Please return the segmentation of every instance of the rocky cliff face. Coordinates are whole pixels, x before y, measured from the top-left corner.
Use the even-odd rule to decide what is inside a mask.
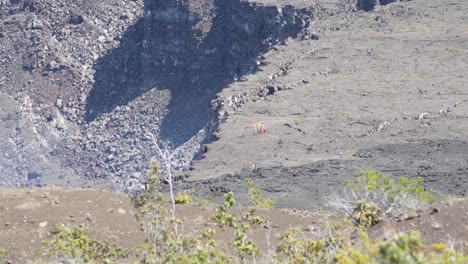
[[[146,133],[151,132],[179,148],[178,159],[173,164],[176,169],[186,168],[209,130],[217,124],[209,116],[210,103],[219,91],[246,74],[255,72],[262,61],[262,54],[289,38],[300,37],[302,31],[313,18],[314,8],[296,8],[290,5],[280,6],[235,0],[165,1],[55,1],[26,0],[22,1],[1,1],[0,6],[0,33],[1,45],[0,80],[1,106],[2,124],[2,145],[0,153],[0,186],[12,186],[33,181],[40,184],[80,185],[97,184],[111,188],[126,189],[139,184],[148,160],[156,153]]]
[[[94,62],[107,51],[119,45],[118,37],[132,24],[141,13],[143,3],[139,1],[108,1],[104,3],[92,1],[26,1],[5,1],[0,8],[2,18],[0,26],[1,38],[0,86],[3,102],[9,101],[8,108],[2,108],[2,114],[7,117],[11,124],[2,135],[2,146],[0,159],[2,167],[0,171],[1,185],[12,186],[32,180],[42,183],[52,183],[66,185],[80,185],[81,177],[85,172],[67,160],[75,160],[82,163],[82,167],[89,166],[88,160],[82,160],[79,151],[89,152],[89,145],[80,138],[87,138],[83,117],[87,93],[94,83]]]

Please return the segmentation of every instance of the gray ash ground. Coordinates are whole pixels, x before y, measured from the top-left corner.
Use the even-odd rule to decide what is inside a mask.
[[[444,195],[466,195],[468,167],[468,2],[460,0],[370,1],[336,0],[300,1],[240,0],[154,1],[13,1],[0,1],[0,186],[9,187],[33,183],[72,186],[92,186],[124,192],[142,186],[149,159],[157,154],[148,131],[180,148],[172,167],[176,170],[191,168],[178,174],[183,178],[176,188],[195,188],[199,195],[205,196],[231,190],[245,197],[243,178],[250,177],[281,206],[309,208],[323,205],[323,197],[363,169],[372,168],[393,176],[422,177],[426,187]],[[263,122],[269,132],[260,135],[252,133],[252,124]],[[202,143],[206,143],[199,159],[191,161]]]

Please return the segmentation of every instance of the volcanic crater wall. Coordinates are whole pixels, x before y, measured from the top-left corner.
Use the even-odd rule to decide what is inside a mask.
[[[28,1],[2,3],[2,16],[11,16],[5,36],[13,36],[7,30],[14,31],[17,37],[32,31],[38,47],[46,41],[44,63],[35,63],[30,67],[24,67],[31,59],[13,60],[6,66],[17,71],[10,80],[32,79],[17,85],[5,83],[5,92],[16,102],[18,111],[27,111],[29,119],[21,123],[32,128],[32,136],[21,140],[21,133],[11,133],[5,144],[17,149],[12,150],[0,174],[4,186],[13,186],[31,179],[40,184],[77,185],[89,185],[91,180],[99,178],[102,186],[126,190],[139,186],[149,159],[155,155],[153,143],[146,135],[150,132],[180,148],[174,165],[175,170],[186,168],[211,129],[217,125],[210,116],[210,103],[223,88],[245,75],[256,71],[262,60],[262,54],[291,37],[299,37],[312,19],[314,10],[310,8],[299,9],[292,6],[265,5],[248,1],[231,0],[167,1],[148,1],[141,2],[143,11],[138,13],[140,1],[97,3],[93,1],[79,1],[75,4]],[[28,20],[30,16],[40,26],[31,27],[30,31],[21,31],[21,16]],[[63,59],[49,60],[49,53],[71,51],[71,58],[66,54],[60,54]],[[19,58],[29,58],[28,52],[39,47],[28,49],[16,49]],[[121,12],[121,16],[103,17],[100,12],[107,8],[111,14]],[[10,50],[15,50],[19,42],[15,39]],[[22,106],[24,97],[28,99],[27,109]],[[81,6],[86,7],[86,14],[80,14]],[[61,20],[66,24],[52,23]],[[25,42],[30,38],[23,35]],[[85,60],[80,54],[87,54]]]
[[[170,91],[171,97],[168,112],[161,124],[161,137],[179,146],[188,140],[208,123],[208,105],[217,93],[229,83],[240,78],[244,74],[256,71],[261,55],[276,44],[280,43],[289,37],[296,37],[312,17],[309,10],[297,10],[290,6],[282,8],[275,6],[264,6],[240,0],[219,1],[208,0],[192,2],[188,1],[173,2],[161,1],[147,1],[143,18],[122,37],[122,45],[97,61],[95,78],[96,82],[88,98],[86,116],[89,121],[95,120],[98,116],[111,111],[117,106],[124,105],[153,88]]]

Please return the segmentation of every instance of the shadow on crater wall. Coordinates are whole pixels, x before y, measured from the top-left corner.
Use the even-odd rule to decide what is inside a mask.
[[[311,14],[310,10],[295,10],[291,5],[279,9],[274,6],[262,6],[239,0],[211,0],[199,1],[195,4],[188,1],[146,0],[145,5],[144,16],[122,36],[120,47],[113,50],[95,62],[95,83],[87,99],[86,119],[90,122],[103,114],[111,112],[115,107],[126,104],[152,89],[168,89],[172,96],[169,106],[169,110],[162,122],[159,137],[170,142],[177,146],[189,139],[207,124],[209,116],[208,111],[211,100],[236,77],[256,71],[256,62],[258,57],[267,51],[275,44],[280,43],[289,37],[296,37],[307,24]]]
[[[375,10],[374,9],[377,4],[383,5],[386,5],[395,2],[399,1],[397,0],[359,0],[356,2],[356,6],[358,10],[369,11]]]

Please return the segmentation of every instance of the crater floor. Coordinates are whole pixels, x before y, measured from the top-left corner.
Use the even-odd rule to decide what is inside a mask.
[[[228,116],[217,132],[218,140],[206,146],[208,150],[195,165],[182,187],[187,188],[195,184],[197,192],[220,194],[225,191],[246,192],[242,178],[252,177],[259,187],[279,201],[278,206],[309,208],[323,205],[325,196],[339,188],[342,181],[351,178],[361,170],[372,168],[393,176],[422,177],[426,187],[442,194],[465,195],[468,188],[468,88],[467,84],[468,60],[468,2],[454,0],[445,2],[435,1],[421,1],[401,2],[376,7],[372,12],[356,12],[323,17],[311,24],[307,30],[311,37],[303,40],[293,39],[266,54],[259,72],[231,85],[220,94],[219,98],[225,103]],[[255,134],[251,125],[263,122],[268,133]],[[254,100],[243,104],[234,102],[245,100],[246,90]]]

